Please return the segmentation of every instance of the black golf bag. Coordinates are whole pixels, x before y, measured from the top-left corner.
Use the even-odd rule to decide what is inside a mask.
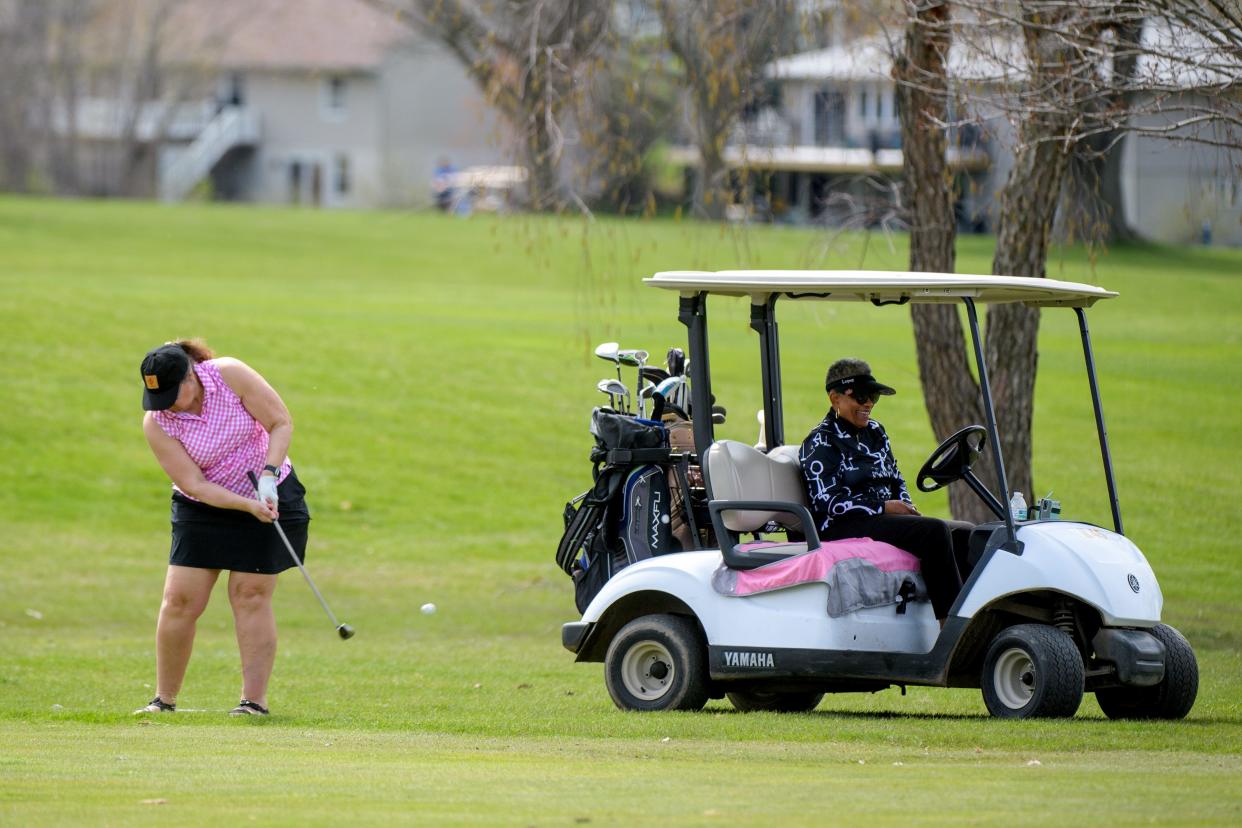
[[[635,562],[682,549],[671,534],[672,506],[668,468],[671,455],[666,428],[660,423],[597,409],[593,412],[591,430],[597,442],[592,452],[594,487],[565,505],[565,531],[556,553],[557,564],[575,580],[575,602],[580,613],[614,573]]]

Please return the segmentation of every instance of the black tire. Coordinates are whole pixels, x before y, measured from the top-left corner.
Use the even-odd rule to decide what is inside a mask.
[[[740,712],[770,712],[799,713],[813,711],[823,698],[824,694],[810,691],[771,692],[753,691],[735,691],[726,693],[729,702]]]
[[[1084,690],[1084,667],[1081,655],[1072,638],[1059,628],[1040,624],[1021,624],[1004,629],[994,637],[985,659],[981,677],[981,686],[985,704],[992,715],[1001,718],[1052,718],[1073,716],[1080,705]]]
[[[705,644],[693,620],[680,616],[661,614],[640,617],[626,624],[611,641],[605,659],[605,680],[611,698],[619,709],[636,711],[699,710],[705,705],[709,694]]]
[[[1159,623],[1150,631],[1166,648],[1165,675],[1159,684],[1148,687],[1119,687],[1103,689],[1096,692],[1097,703],[1109,719],[1182,719],[1189,713],[1196,699],[1199,677],[1196,657],[1188,641],[1173,627]]]

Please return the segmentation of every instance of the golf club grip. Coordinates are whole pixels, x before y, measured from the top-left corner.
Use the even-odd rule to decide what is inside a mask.
[[[279,523],[277,519],[273,519],[272,523],[293,560],[303,572],[305,574],[303,565],[296,553]],[[257,495],[259,491],[257,473],[248,470],[247,475],[256,491]]]

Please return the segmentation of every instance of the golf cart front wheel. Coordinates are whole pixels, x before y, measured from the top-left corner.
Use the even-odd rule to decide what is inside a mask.
[[[1188,714],[1197,697],[1198,679],[1197,660],[1189,643],[1175,628],[1160,623],[1150,630],[1151,634],[1164,645],[1166,652],[1164,677],[1159,684],[1148,687],[1120,687],[1101,689],[1096,692],[1097,703],[1109,719],[1182,719]]]
[[[756,691],[735,691],[726,694],[729,701],[739,712],[777,712],[796,713],[813,711],[822,700],[824,694],[810,691],[767,692]]]
[[[985,703],[991,715],[1002,718],[1049,718],[1073,716],[1080,704],[1084,690],[1084,666],[1079,650],[1070,636],[1058,628],[1040,624],[1021,624],[1002,630],[993,640],[985,659],[981,677],[981,686]]]
[[[708,697],[707,674],[704,642],[694,622],[686,617],[662,614],[637,618],[623,627],[612,640],[605,657],[605,681],[611,697],[619,709],[640,711],[697,710],[703,707]]]

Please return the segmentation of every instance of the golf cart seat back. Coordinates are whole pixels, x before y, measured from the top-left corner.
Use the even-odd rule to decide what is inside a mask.
[[[796,446],[782,446],[765,455],[751,446],[731,440],[720,440],[713,443],[706,455],[707,478],[710,491],[709,510],[726,565],[734,568],[749,569],[819,548],[819,541],[812,517],[807,506],[805,486]],[[763,545],[761,550],[753,544],[740,545],[740,533],[759,532],[772,521],[802,534],[807,542]]]

